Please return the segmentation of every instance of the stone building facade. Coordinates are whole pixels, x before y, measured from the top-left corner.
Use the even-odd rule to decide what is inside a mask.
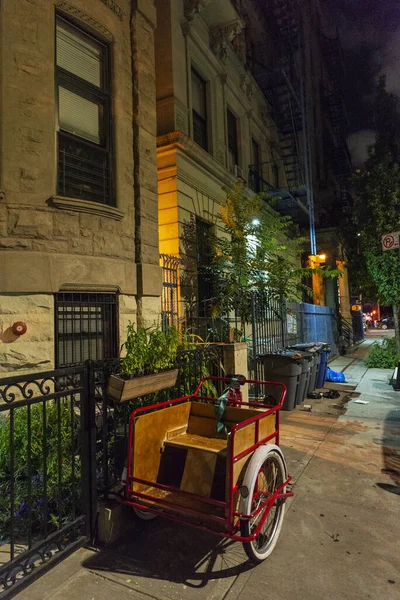
[[[231,0],[206,1],[176,0],[156,0],[158,20],[164,25],[156,30],[157,139],[160,252],[180,257],[186,253],[185,228],[192,221],[196,228],[199,262],[207,260],[201,240],[208,228],[216,228],[220,206],[226,197],[223,186],[231,187],[238,181],[244,182],[247,195],[261,190],[260,183],[262,179],[276,183],[277,188],[286,184],[284,169],[279,163],[273,164],[272,159],[278,148],[278,139],[271,116],[271,106],[245,64],[240,39],[246,25]],[[207,293],[207,288],[200,290],[203,279],[200,273],[197,281],[193,280],[194,293],[200,306]],[[180,302],[180,317],[184,316],[184,306]]]
[[[327,35],[322,5],[319,0],[192,0],[156,0],[158,18],[163,26],[156,31],[157,139],[160,251],[182,257],[185,253],[185,227],[190,220],[195,223],[199,241],[205,229],[215,226],[219,207],[225,196],[222,186],[231,186],[238,180],[244,182],[246,193],[263,192],[276,194],[278,211],[292,217],[299,225],[305,237],[311,232],[310,221],[317,227],[316,243],[305,247],[304,267],[309,259],[310,246],[314,264],[320,264],[320,256],[325,255],[331,267],[345,269],[345,257],[338,237],[335,233],[335,214],[343,210],[343,183],[338,165],[348,156],[344,138],[338,141],[344,118],[339,86],[334,74],[336,57],[329,58],[332,45],[338,48],[338,40]],[[319,276],[316,303],[328,304],[349,317],[347,278],[324,280]],[[203,279],[200,274],[193,287],[199,303],[207,292],[199,290]],[[206,260],[199,250],[199,262]],[[352,165],[346,163],[347,177]],[[301,40],[297,49],[295,39]]]
[[[157,12],[152,0],[2,0],[0,11],[0,376],[36,370],[44,370],[89,358],[117,356],[128,321],[155,322],[159,316],[161,285],[158,238],[154,33]],[[20,336],[13,326],[17,322],[25,323],[28,331]]]

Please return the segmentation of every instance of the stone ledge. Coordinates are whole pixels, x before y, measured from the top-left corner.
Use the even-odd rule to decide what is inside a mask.
[[[137,271],[137,291],[140,296],[147,296],[160,297],[162,293],[162,268],[158,265],[143,263],[136,263]]]
[[[103,204],[80,199],[71,198],[59,196],[54,196],[49,200],[52,205],[59,209],[64,210],[80,212],[98,215],[120,221],[124,217],[125,213],[117,208]]]

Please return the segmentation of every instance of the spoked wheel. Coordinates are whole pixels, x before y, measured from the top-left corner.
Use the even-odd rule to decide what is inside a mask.
[[[244,514],[252,514],[267,500],[268,496],[283,484],[287,478],[285,464],[276,447],[262,446],[256,450],[246,470],[242,490],[248,495],[244,498],[242,493],[240,504],[240,512]],[[271,508],[256,538],[252,541],[243,543],[246,554],[253,563],[259,564],[271,554],[277,542],[282,525],[285,508],[284,499],[278,499]],[[265,514],[266,508],[252,519],[241,519],[240,523],[242,536],[247,537],[252,535]],[[287,489],[283,488],[282,493]]]

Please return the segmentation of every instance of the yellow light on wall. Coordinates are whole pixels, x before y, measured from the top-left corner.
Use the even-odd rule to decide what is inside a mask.
[[[319,255],[318,257],[320,261],[325,261],[326,259],[326,255],[324,254]]]

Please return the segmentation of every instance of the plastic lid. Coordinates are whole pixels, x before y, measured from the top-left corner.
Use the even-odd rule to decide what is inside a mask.
[[[290,347],[292,349],[302,350],[306,350],[308,352],[315,353],[323,349],[322,348],[322,347],[317,345],[319,344],[314,342],[312,343],[307,343],[297,344]]]
[[[302,362],[307,358],[304,353],[291,349],[285,349],[278,351],[271,354],[268,356],[280,356],[291,359],[292,360],[298,362]]]

